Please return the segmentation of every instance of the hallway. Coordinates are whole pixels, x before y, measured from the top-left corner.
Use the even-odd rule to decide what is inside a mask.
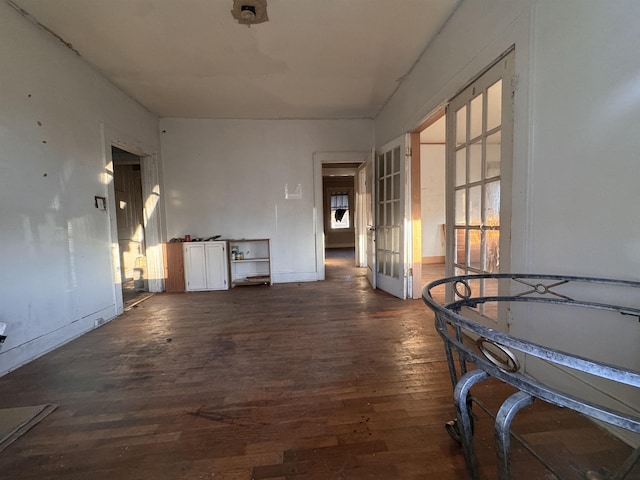
[[[432,315],[420,300],[402,301],[369,287],[363,269],[353,267],[349,256],[336,254],[327,256],[327,281],[242,287],[226,291],[155,295],[113,321],[0,379],[0,407],[55,403],[60,407],[0,455],[0,471],[4,478],[21,479],[266,479],[291,480],[314,479],[466,479],[460,447],[445,433],[444,423],[453,417],[452,391],[440,339],[433,328]],[[563,411],[538,404],[535,417],[524,411],[514,424],[549,454],[582,466],[587,460],[611,467],[622,461],[627,449],[583,420]],[[480,413],[475,435],[484,478],[497,478],[489,418]],[[515,448],[515,478],[552,479],[527,452]],[[481,386],[479,393],[494,405],[505,388]],[[581,478],[570,467],[566,478]],[[575,432],[582,443],[566,439]]]

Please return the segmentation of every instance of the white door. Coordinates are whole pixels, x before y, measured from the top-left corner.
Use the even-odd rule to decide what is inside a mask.
[[[405,224],[406,214],[405,210],[406,174],[406,136],[403,136],[383,146],[376,156],[375,167],[375,238],[376,264],[376,281],[377,287],[399,298],[406,299],[407,285],[405,258],[406,252]]]
[[[447,275],[509,272],[510,249],[511,186],[513,113],[513,98],[514,52],[510,51],[464,90],[451,100],[447,112]],[[506,312],[499,312],[494,305],[480,305],[475,312],[478,320],[495,328],[506,329]],[[493,280],[472,280],[470,286],[474,295],[495,294],[499,291],[498,282]],[[449,299],[453,298],[453,292],[448,292]]]
[[[374,195],[375,187],[375,150],[372,149],[366,161],[366,182],[364,206],[365,206],[366,230],[366,246],[367,268],[367,278],[372,288],[376,289],[376,261],[375,238],[375,217],[373,213],[375,210],[375,200]]]

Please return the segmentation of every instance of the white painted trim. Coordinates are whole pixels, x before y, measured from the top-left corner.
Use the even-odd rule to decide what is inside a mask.
[[[119,246],[116,217],[115,192],[113,182],[113,161],[111,151],[112,145],[141,157],[141,171],[144,202],[153,194],[154,186],[158,184],[157,194],[161,185],[160,164],[157,153],[154,148],[109,125],[101,123],[101,132],[105,170],[104,177],[107,184],[107,205],[111,235],[113,296],[117,316],[124,312],[121,284]],[[163,234],[162,230],[163,218],[162,199],[159,198],[156,205],[157,210],[151,219],[144,219],[148,223],[145,227],[146,250],[148,270],[155,277],[149,283],[149,291],[154,292],[160,292],[164,290],[164,268],[162,252],[162,243]]]
[[[141,179],[142,183],[145,242],[145,255],[147,259],[147,270],[146,274],[149,292],[163,292],[165,288],[164,283],[164,260],[162,250],[162,239],[163,233],[161,207],[162,189],[159,172],[159,162],[156,154],[141,157]]]

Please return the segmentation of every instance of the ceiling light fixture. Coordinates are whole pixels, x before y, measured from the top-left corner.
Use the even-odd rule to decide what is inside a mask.
[[[266,0],[234,0],[233,7],[231,11],[232,16],[241,24],[248,25],[262,23],[268,21]]]

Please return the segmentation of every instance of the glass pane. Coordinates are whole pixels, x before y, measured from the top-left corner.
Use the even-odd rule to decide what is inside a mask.
[[[400,172],[400,165],[401,151],[399,146],[393,150],[393,169],[388,173],[395,173]]]
[[[482,128],[483,106],[482,102],[483,100],[483,95],[482,93],[471,101],[470,106],[470,140],[478,136],[483,132]]]
[[[455,257],[454,262],[455,263],[463,265],[466,265],[466,229],[459,228],[461,229],[455,229],[455,243],[456,241],[454,252]]]
[[[498,293],[498,280],[492,279],[488,279],[484,281],[484,294],[488,296],[495,297]],[[488,302],[484,304],[484,315],[494,320],[498,321],[498,302]]]
[[[345,229],[350,227],[349,210],[349,196],[345,193],[332,193],[330,197],[330,225],[332,229]]]
[[[390,174],[391,170],[392,162],[392,153],[393,152],[389,151],[385,153],[385,161],[384,174],[385,176]]]
[[[397,200],[393,202],[393,225],[398,225],[401,223],[402,219],[402,214],[400,210],[401,201]]]
[[[390,202],[386,202],[385,205],[385,225],[389,226],[393,224],[393,220],[392,203]]]
[[[456,167],[455,176],[455,186],[460,186],[466,184],[466,148],[462,148],[456,152],[456,162],[455,169]]]
[[[383,156],[382,154],[378,156],[378,177],[380,178],[384,176],[384,154]]]
[[[350,228],[350,224],[349,211],[345,210],[341,216],[339,211],[332,211],[331,228],[336,229],[346,229]]]
[[[461,144],[466,143],[466,129],[467,123],[466,118],[467,110],[466,106],[464,106],[456,112],[456,146]]]
[[[481,256],[481,230],[469,230],[469,265],[474,268],[481,269],[482,265]]]
[[[492,129],[501,125],[502,97],[502,79],[499,80],[487,90],[487,131]]]
[[[481,181],[482,177],[482,142],[480,141],[470,145],[469,170],[469,183]]]
[[[378,261],[379,259],[378,266],[378,270],[377,268],[378,273],[384,274],[385,258],[385,253],[379,251],[378,254]]]
[[[490,273],[499,273],[499,250],[500,230],[486,230],[485,249],[485,261],[484,270]]]
[[[455,200],[455,225],[466,225],[466,200],[465,189],[461,189],[456,191]]]
[[[480,295],[480,280],[467,280],[468,285],[469,283],[469,287],[471,290],[471,297],[476,297]],[[478,307],[477,306],[473,309],[478,312]]]
[[[484,224],[488,226],[500,226],[500,181],[493,181],[495,182],[490,182],[485,185],[485,213]]]
[[[478,185],[469,189],[469,225],[480,225],[482,221],[481,198],[482,194],[482,190],[480,185]]]
[[[384,225],[387,226],[391,225],[391,207],[388,202],[384,202]]]
[[[399,278],[400,270],[400,259],[398,254],[394,254],[392,257],[392,262],[393,262],[391,266],[392,270],[392,277],[395,278]]]
[[[395,199],[399,199],[400,197],[400,175],[401,174],[397,173],[392,176],[393,181],[393,195],[391,198]]]
[[[499,131],[486,138],[486,157],[485,178],[492,178],[500,175],[501,147],[501,132]]]
[[[389,202],[385,202],[384,208],[385,212],[385,226],[387,226],[391,225],[393,220],[392,217],[392,212],[391,203]]]
[[[471,290],[471,297],[476,297],[481,295],[481,284],[479,279],[473,280],[471,279],[466,281],[469,285]]]
[[[487,296],[497,296],[498,294],[498,279],[487,279],[485,280],[484,281],[484,295]]]
[[[385,228],[381,227],[379,227],[377,231],[377,235],[376,242],[378,251],[379,250],[383,250],[386,248],[385,235]]]
[[[390,275],[391,271],[391,263],[392,259],[390,253],[386,252],[384,258],[385,258],[384,267],[384,274],[386,275]]]
[[[392,233],[392,240],[393,238],[391,249],[394,252],[399,252],[400,248],[400,229],[398,228],[393,228]]]
[[[457,268],[457,266],[454,270],[454,275],[457,276],[465,275],[468,273],[466,269],[462,268]],[[458,291],[461,291],[459,292],[465,294],[467,293],[463,285],[459,285]],[[456,300],[458,300],[462,298],[456,293],[455,293],[454,294],[454,296]],[[456,292],[455,288],[454,292]]]
[[[392,229],[390,228],[386,228],[385,231],[385,250],[389,251],[390,250],[392,249]]]
[[[500,226],[500,181],[496,181],[485,184],[485,225],[495,227]],[[485,247],[485,262],[484,270],[490,273],[499,273],[499,251],[500,233],[499,229],[486,230]]]

